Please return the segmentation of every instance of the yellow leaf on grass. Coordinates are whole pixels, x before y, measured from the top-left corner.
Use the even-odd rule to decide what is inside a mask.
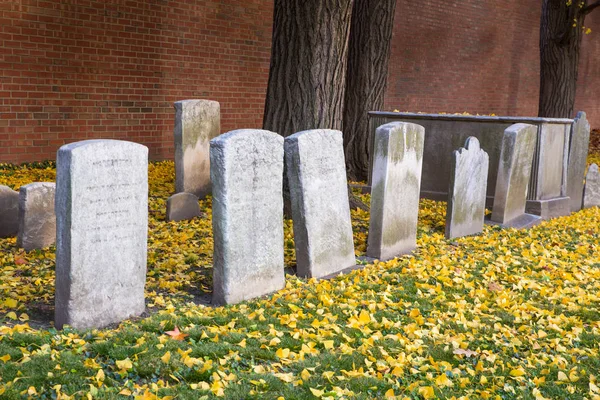
[[[171,355],[170,351],[167,351],[161,358],[162,362],[166,364],[169,363],[171,356]]]
[[[385,392],[385,398],[388,399],[394,399],[396,397],[393,389],[389,389],[389,390]]]
[[[311,375],[308,370],[304,369],[303,370],[301,373],[301,378],[305,381],[309,379]]]
[[[418,391],[419,394],[425,399],[431,399],[435,397],[435,393],[433,387],[429,386],[425,386],[427,387],[420,387]]]
[[[119,370],[127,370],[132,368],[133,366],[131,360],[128,358],[127,358],[123,360],[118,360],[116,361],[116,365]]]
[[[511,370],[510,373],[511,376],[516,377],[520,377],[526,374],[526,373],[522,367],[519,367],[519,368]]]
[[[5,355],[1,357],[0,356],[0,360],[4,362],[4,363],[8,362],[11,358],[12,357],[8,354]]]
[[[359,317],[358,321],[362,324],[368,324],[370,321],[371,323],[371,317],[369,313],[365,310],[362,310],[359,316]]]
[[[325,392],[317,389],[311,388],[310,389],[311,392],[315,397],[320,398],[323,396],[324,393]]]
[[[290,349],[287,348],[283,349],[282,350],[281,348],[276,351],[276,356],[280,358],[288,358],[290,353]]]
[[[565,373],[561,371],[559,371],[558,374],[558,380],[561,381],[569,381],[569,379]]]

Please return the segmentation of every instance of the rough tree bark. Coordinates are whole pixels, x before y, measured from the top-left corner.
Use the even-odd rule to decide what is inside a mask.
[[[346,88],[343,126],[344,130],[344,144],[347,169],[349,179],[356,181],[366,181],[368,177],[370,150],[370,143],[367,111],[379,110],[383,108],[392,35],[396,0],[355,0],[353,10],[349,44],[348,67],[346,79]]]
[[[540,86],[539,117],[572,117],[576,90],[580,50],[585,16],[600,6],[600,0],[589,4],[587,0],[567,2],[567,0],[543,0],[540,30]]]
[[[301,130],[322,128],[342,130],[342,127],[348,44],[353,0],[275,0],[271,62],[264,116],[263,127],[286,137]]]

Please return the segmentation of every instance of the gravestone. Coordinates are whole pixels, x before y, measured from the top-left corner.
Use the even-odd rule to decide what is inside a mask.
[[[535,216],[525,213],[528,186],[531,174],[534,154],[537,140],[537,127],[532,125],[519,123],[512,125],[505,130],[503,138],[494,200],[491,221],[510,227],[523,228],[531,226],[539,221],[540,217]]]
[[[212,219],[214,243],[213,304],[231,304],[257,297],[282,289],[285,285],[283,241],[283,200],[282,193],[283,171],[283,137],[273,132],[262,130],[243,129],[232,131],[213,139],[210,143],[211,177],[213,185],[213,214]]]
[[[567,194],[570,198],[570,208],[571,212],[579,211],[582,207],[583,191],[585,172],[587,164],[587,157],[589,149],[590,133],[590,125],[586,118],[586,112],[579,112],[572,126],[569,152],[568,167],[567,190]]]
[[[453,238],[482,233],[484,222],[489,158],[487,153],[481,149],[478,139],[474,137],[470,137],[466,140],[465,147],[453,152],[454,161],[451,165],[451,169],[445,233],[446,238]]]
[[[148,149],[140,144],[115,140],[89,140],[61,146],[57,155],[57,175],[55,203],[57,224],[55,325],[59,328],[67,324],[79,329],[98,328],[141,314],[145,310],[144,291],[146,272],[148,217]]]
[[[597,164],[591,164],[586,175],[586,179],[584,191],[583,208],[588,208],[593,207],[600,206],[600,174],[599,169]]]
[[[202,198],[211,193],[209,145],[210,140],[220,134],[220,105],[217,101],[201,100],[182,100],[174,103],[176,113],[174,130],[175,146],[176,193],[187,192]]]
[[[190,193],[181,192],[183,193],[178,193],[168,198],[167,200],[166,221],[176,221],[189,220],[202,215],[202,213],[198,201],[199,201],[198,197]]]
[[[371,209],[368,240],[367,256],[385,260],[410,252],[416,248],[416,240],[424,141],[425,131],[423,127],[417,124],[400,122],[392,122],[376,128],[374,143],[371,198]]]
[[[285,138],[285,154],[287,174],[289,184],[297,264],[297,275],[303,277],[324,277],[356,265],[346,174],[342,132],[335,130],[316,129],[299,132]]]
[[[56,235],[55,194],[55,183],[43,182],[36,182],[21,187],[19,194],[19,229],[17,239],[17,245],[27,251],[45,248],[55,243]]]
[[[0,185],[0,238],[7,238],[16,236],[18,232],[18,215],[19,193],[6,186]]]

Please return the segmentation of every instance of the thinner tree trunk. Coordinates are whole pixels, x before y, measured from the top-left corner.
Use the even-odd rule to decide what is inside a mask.
[[[370,150],[370,133],[368,127],[368,111],[379,110],[383,108],[394,19],[396,0],[355,0],[353,10],[349,44],[348,69],[346,80],[346,87],[344,117],[344,142],[346,162],[349,179],[356,181],[366,181],[368,177]]]
[[[275,0],[271,63],[265,107],[263,127],[285,137],[302,130],[322,128],[342,130],[342,126],[348,43],[353,0]]]
[[[566,0],[543,0],[540,30],[540,86],[539,117],[570,118],[573,112],[576,90],[580,49],[585,15],[582,11],[587,2],[581,7],[577,4],[568,5]]]

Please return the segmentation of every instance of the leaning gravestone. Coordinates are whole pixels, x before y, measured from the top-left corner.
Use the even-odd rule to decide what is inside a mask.
[[[198,202],[200,198],[190,193],[181,192],[183,193],[178,193],[172,196],[167,199],[166,220],[169,221],[175,221],[190,220],[203,214],[202,213]]]
[[[283,171],[283,137],[271,131],[244,129],[229,132],[210,141],[211,178],[213,185],[213,214],[212,219],[214,243],[213,292],[213,304],[231,304],[257,297],[282,289],[285,285],[283,241],[283,200],[282,193]]]
[[[570,198],[570,209],[572,213],[578,211],[582,208],[583,188],[583,183],[585,176],[585,171],[587,164],[587,157],[589,149],[590,133],[590,125],[586,118],[586,112],[579,112],[572,126],[569,152],[568,167],[567,190],[567,194]]]
[[[19,229],[17,239],[17,245],[27,251],[45,248],[55,243],[56,233],[55,198],[55,183],[43,182],[36,182],[21,187],[19,194]]]
[[[482,233],[484,222],[489,158],[487,153],[481,149],[478,139],[470,136],[465,143],[465,147],[453,153],[454,161],[451,166],[449,193],[447,208],[445,235],[447,239]]]
[[[398,122],[393,122],[378,127],[375,133],[373,163],[371,198],[371,209],[367,252],[367,256],[385,260],[403,254],[409,253],[416,248],[416,239],[424,140],[425,132],[424,128],[417,124]]]
[[[184,100],[173,103],[176,111],[174,133],[175,143],[176,193],[187,192],[202,198],[211,193],[209,145],[210,140],[220,134],[220,105],[217,101],[201,100]]]
[[[537,138],[537,126],[519,123],[512,125],[505,130],[503,138],[495,192],[491,221],[509,227],[522,228],[529,227],[538,222],[541,217],[525,214],[525,210],[528,186],[530,179]]]
[[[18,215],[19,193],[6,186],[0,185],[0,238],[7,238],[16,236],[18,232]]]
[[[67,324],[79,329],[102,327],[142,313],[145,309],[144,298],[147,252],[148,208],[148,149],[140,144],[114,140],[89,140],[61,146],[57,155],[56,209],[57,227],[55,325],[59,328]]]
[[[600,174],[599,169],[597,164],[591,164],[586,175],[585,189],[584,190],[583,208],[588,208],[598,206],[600,206]]]
[[[345,165],[342,132],[334,130],[315,129],[299,132],[285,138],[285,152],[287,175],[289,181],[297,264],[297,275],[303,277],[323,277],[356,265]]]

